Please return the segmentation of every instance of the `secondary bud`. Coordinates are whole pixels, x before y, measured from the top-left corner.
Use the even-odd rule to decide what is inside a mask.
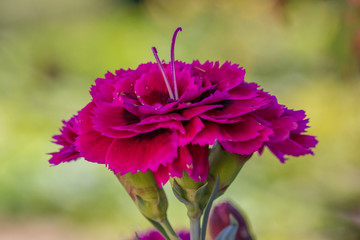
[[[135,174],[128,173],[124,175],[116,174],[117,177],[135,203],[138,208],[143,215],[149,219],[156,221],[162,221],[166,218],[166,214],[168,206],[167,198],[163,189],[158,186],[153,175],[152,171],[148,171],[145,173],[139,172]]]

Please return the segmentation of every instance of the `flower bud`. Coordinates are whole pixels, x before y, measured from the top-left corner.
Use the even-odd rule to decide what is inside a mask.
[[[209,220],[209,230],[211,237],[211,239],[215,239],[221,232],[231,224],[231,216],[235,221],[238,226],[237,232],[234,240],[251,240],[253,239],[251,235],[247,226],[246,221],[240,212],[233,206],[229,202],[225,202],[216,206],[215,206]]]
[[[208,196],[206,192],[207,182],[196,181],[191,178],[185,170],[181,179],[176,177],[170,179],[173,191],[175,195],[179,200],[185,204],[188,210],[188,216],[191,218],[196,218],[200,217],[208,201]]]
[[[208,181],[210,186],[214,185],[217,176],[219,176],[220,184],[219,183],[218,197],[224,193],[225,191],[234,180],[243,166],[246,162],[252,155],[246,155],[232,154],[224,150],[220,144],[216,142],[213,147],[210,153],[209,160],[209,172]],[[208,189],[212,189],[211,187]]]
[[[119,180],[135,203],[139,210],[145,217],[149,219],[157,222],[166,219],[166,214],[168,206],[167,198],[163,189],[158,186],[153,175],[152,171],[148,171],[145,173],[139,172],[135,174],[128,173],[123,175],[118,174],[116,175]]]
[[[119,180],[135,203],[140,211],[153,225],[166,239],[179,240],[179,238],[173,229],[167,218],[167,211],[168,205],[167,198],[163,189],[159,187],[154,177],[152,172],[150,170],[144,173],[142,171],[135,174],[128,173],[123,175],[118,174],[116,175]]]

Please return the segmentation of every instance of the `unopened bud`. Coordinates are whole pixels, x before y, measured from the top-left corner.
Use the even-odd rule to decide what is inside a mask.
[[[185,204],[188,210],[188,216],[191,218],[196,218],[201,216],[202,212],[206,205],[208,201],[208,196],[206,192],[207,190],[206,188],[207,184],[206,182],[196,181],[191,178],[185,170],[181,179],[176,177],[170,179],[173,191],[178,200]]]
[[[153,175],[152,171],[148,171],[145,173],[139,172],[135,174],[128,173],[123,175],[118,174],[116,175],[119,180],[135,203],[138,208],[143,215],[147,218],[154,221],[162,221],[166,219],[166,215],[168,204],[166,196],[164,190],[158,186]]]

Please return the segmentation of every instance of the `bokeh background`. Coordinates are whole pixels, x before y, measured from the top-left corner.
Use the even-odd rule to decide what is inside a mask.
[[[278,96],[279,102],[295,109],[305,109],[310,119],[310,133],[318,137],[319,143],[314,156],[292,158],[284,165],[266,151],[261,157],[253,156],[223,198],[230,199],[245,212],[255,235],[260,240],[311,240],[360,239],[360,76],[360,0],[354,0],[182,0],[76,0],[0,0],[0,240],[35,239],[39,240],[76,239],[124,239],[150,226],[136,210],[134,205],[115,177],[105,167],[82,160],[50,168],[46,153],[55,151],[59,148],[50,142],[52,135],[57,134],[62,119],[68,119],[90,100],[89,89],[94,80],[109,71],[121,68],[136,68],[139,63],[154,61],[151,46],[157,46],[160,57],[169,60],[171,37],[176,27],[183,26],[183,31],[177,36],[176,57],[182,61],[229,60],[245,67],[247,71],[246,80],[259,83],[267,91]],[[170,203],[169,215],[176,228],[185,228],[187,224],[185,209],[175,200],[168,186],[167,191]]]

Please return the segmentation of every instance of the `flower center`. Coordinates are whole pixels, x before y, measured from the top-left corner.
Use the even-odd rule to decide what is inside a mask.
[[[171,89],[171,86],[166,74],[165,70],[158,56],[157,50],[156,47],[152,47],[152,51],[158,65],[160,69],[167,88],[169,95],[169,97],[173,100],[177,100],[179,99],[175,70],[175,60],[174,53],[176,36],[179,31],[183,31],[181,27],[178,27],[175,31],[173,35],[171,47],[171,63],[170,61],[171,66],[172,76],[174,91]]]

